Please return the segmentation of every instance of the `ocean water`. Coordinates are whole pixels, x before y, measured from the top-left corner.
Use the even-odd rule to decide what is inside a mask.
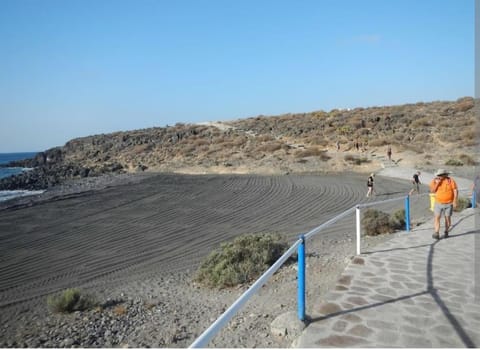
[[[6,164],[12,161],[32,158],[38,153],[36,152],[24,152],[20,153],[0,153],[0,164]],[[27,169],[21,168],[8,168],[0,167],[0,179],[6,177],[20,173],[26,170]]]
[[[6,164],[12,161],[17,160],[21,160],[31,158],[35,156],[37,152],[24,152],[20,153],[0,153],[0,164]],[[0,202],[13,198],[18,197],[32,195],[41,193],[44,191],[34,191],[18,190],[13,191],[0,191]],[[5,167],[0,167],[0,179],[6,177],[13,175],[18,174],[24,171],[28,171],[28,169],[15,167],[3,168]]]

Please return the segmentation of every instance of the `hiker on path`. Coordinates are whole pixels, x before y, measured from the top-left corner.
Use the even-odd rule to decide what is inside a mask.
[[[474,180],[473,184],[472,185],[472,195],[473,197],[473,192],[475,192],[475,199],[476,197],[475,203],[476,206],[479,202],[480,204],[480,175],[477,175]]]
[[[430,182],[430,192],[435,193],[434,216],[434,233],[431,238],[440,239],[439,233],[441,216],[444,215],[445,221],[444,238],[448,237],[451,224],[451,218],[454,208],[456,208],[458,203],[458,188],[456,183],[453,178],[449,177],[449,172],[443,169],[438,169],[435,174],[435,178]]]
[[[388,146],[387,151],[387,156],[389,161],[391,161],[392,151],[391,146]]]
[[[415,192],[417,192],[419,195],[420,193],[420,189],[419,185],[421,184],[420,178],[419,180],[420,171],[418,171],[413,175],[412,184],[412,188],[409,193],[409,195],[411,195]]]
[[[374,189],[374,173],[371,173],[367,180],[367,186],[368,190],[366,196],[369,197],[373,194],[377,194],[376,193]]]

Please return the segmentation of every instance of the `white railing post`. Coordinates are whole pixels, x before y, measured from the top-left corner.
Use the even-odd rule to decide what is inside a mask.
[[[361,217],[360,206],[357,206],[356,209],[356,254],[359,255],[361,254]]]

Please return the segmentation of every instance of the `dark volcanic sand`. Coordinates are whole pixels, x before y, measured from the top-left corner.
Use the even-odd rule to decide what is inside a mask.
[[[198,296],[188,301],[191,274],[197,267],[201,259],[221,243],[244,233],[279,232],[292,242],[302,233],[306,232],[358,203],[366,201],[366,177],[361,175],[344,173],[328,175],[296,175],[274,176],[238,175],[193,175],[161,174],[148,176],[126,183],[94,191],[89,191],[52,199],[30,206],[0,210],[0,326],[11,330],[23,326],[26,310],[44,310],[46,295],[69,287],[78,287],[97,292],[103,296],[112,296],[116,293],[139,293],[142,298],[150,297],[158,299],[162,289],[165,297],[180,288],[177,302],[186,305],[203,304],[196,311],[205,316],[191,315],[196,325],[186,338],[174,346],[187,346],[240,294],[223,291],[218,293],[225,298],[215,306],[204,305],[207,301]],[[342,253],[348,256],[355,253],[354,222],[353,217],[340,223],[315,240],[320,251],[316,256],[325,257],[336,252],[335,243],[343,244]],[[376,182],[378,195],[374,200],[403,196],[410,190],[410,184],[406,181],[377,177]],[[225,335],[217,346],[281,346],[286,344],[272,341],[250,343],[240,338],[230,342]],[[153,337],[150,342],[127,344],[135,346],[164,346]],[[401,210],[402,203],[383,205],[382,210]],[[191,287],[207,299],[216,293]],[[416,204],[426,214],[424,202]],[[295,301],[296,291],[291,289],[291,300]],[[332,258],[344,261],[345,256]],[[274,318],[272,313],[264,318]]]

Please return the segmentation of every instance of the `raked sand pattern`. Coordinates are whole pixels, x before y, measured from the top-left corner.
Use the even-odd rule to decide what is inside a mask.
[[[25,313],[44,306],[46,295],[71,287],[81,287],[109,296],[119,290],[137,291],[154,296],[175,291],[175,282],[183,283],[178,302],[185,306],[188,316],[196,320],[196,327],[175,344],[153,337],[146,342],[100,343],[96,345],[161,346],[187,346],[235,299],[235,295],[230,295],[215,306],[203,305],[197,311],[209,316],[205,318],[187,312],[188,305],[207,302],[201,299],[189,300],[188,288],[198,289],[190,283],[191,272],[195,270],[201,259],[220,243],[245,233],[264,232],[280,232],[292,242],[301,233],[306,232],[356,204],[362,202],[405,195],[411,187],[405,180],[377,177],[377,198],[366,199],[365,176],[343,173],[336,175],[257,176],[253,175],[152,175],[140,181],[110,187],[97,191],[88,191],[54,199],[29,207],[7,209],[0,212],[0,319],[8,337],[25,321]],[[342,241],[346,250],[342,251],[347,257],[354,254],[354,224],[350,219],[325,232],[319,255],[337,254],[335,244],[346,235],[351,238]],[[248,328],[237,331],[238,339],[220,338],[219,346],[283,346],[281,342],[270,340],[268,333],[263,339],[248,340]],[[413,209],[428,215],[426,200],[412,201]],[[282,301],[271,297],[272,302],[284,305],[295,301],[295,291],[291,290],[291,299]],[[215,292],[202,291],[210,299]],[[397,203],[390,205],[392,209],[400,207]],[[384,206],[381,210],[389,210],[389,205]],[[221,291],[220,296],[232,293]],[[156,333],[162,332],[156,324]],[[33,343],[39,347],[45,343]],[[274,315],[268,314],[269,322]]]

